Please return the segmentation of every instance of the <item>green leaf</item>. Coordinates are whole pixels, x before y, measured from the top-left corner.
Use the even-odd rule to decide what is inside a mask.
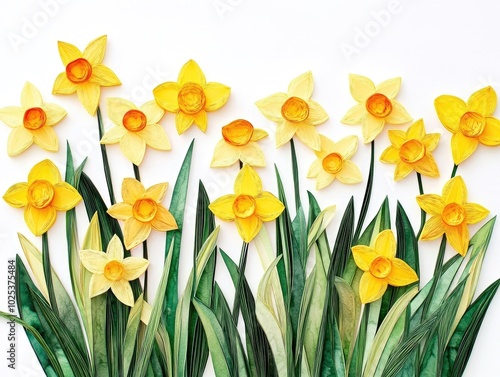
[[[128,374],[135,350],[136,341],[140,323],[143,306],[143,295],[141,294],[135,303],[129,314],[125,336],[123,348],[123,365],[124,376],[129,375]]]
[[[370,165],[368,178],[360,214],[356,228],[353,238],[354,244],[365,244],[359,241],[359,236],[361,232],[366,215],[368,211],[371,195],[373,185],[374,169],[374,156],[375,142],[374,139],[371,143]]]

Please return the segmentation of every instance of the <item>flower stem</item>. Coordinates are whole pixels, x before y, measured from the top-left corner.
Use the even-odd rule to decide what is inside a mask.
[[[147,268],[144,274],[144,280],[143,297],[145,301],[147,301],[148,281],[148,272]],[[141,181],[139,168],[140,167],[135,164],[133,164],[134,175],[136,180],[140,182]],[[143,240],[143,258],[147,260],[148,260],[148,253],[147,240]]]
[[[419,230],[416,237],[417,241],[418,241],[423,230],[426,220],[426,213],[422,208],[421,210],[421,222]],[[418,182],[419,190],[420,195],[424,195],[423,183],[422,182],[421,174],[417,172],[417,178]]]
[[[360,214],[352,242],[354,246],[360,237],[362,227],[367,214],[368,209],[370,201],[373,184],[374,168],[374,139],[371,143],[371,152],[369,174],[362,206],[361,209]]]
[[[52,273],[50,258],[49,248],[48,243],[48,237],[47,232],[42,234],[42,262],[45,280],[49,297],[50,305],[55,314],[59,317],[58,305],[57,307],[57,302],[53,286]]]
[[[242,294],[245,276],[245,272],[247,260],[248,248],[249,244],[247,242],[243,242],[240,256],[239,267],[239,275],[238,282],[236,288],[234,301],[233,308],[233,317],[236,326],[238,324],[238,320],[241,300],[240,297]]]
[[[104,172],[110,198],[111,205],[116,204],[112,182],[111,175],[106,148],[105,144],[101,144],[100,147],[102,156]],[[99,139],[101,140],[104,134],[104,130],[100,108],[98,105],[97,110],[98,125],[99,135]]]
[[[458,164],[457,166],[455,163],[452,171],[451,178],[454,178],[456,174],[458,168]]]

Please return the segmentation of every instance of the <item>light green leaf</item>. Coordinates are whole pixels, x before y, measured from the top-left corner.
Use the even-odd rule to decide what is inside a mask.
[[[135,349],[136,342],[139,325],[141,321],[141,317],[143,305],[143,295],[141,294],[135,303],[129,314],[125,336],[123,348],[123,365],[124,375],[128,375],[129,370]]]

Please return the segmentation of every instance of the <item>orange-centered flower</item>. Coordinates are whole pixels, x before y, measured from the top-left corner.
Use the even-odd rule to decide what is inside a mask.
[[[102,36],[92,41],[91,41],[82,53],[78,48],[71,44],[59,41],[58,46],[61,59],[65,67],[65,71],[59,74],[54,83],[53,90],[53,94],[72,94],[76,91],[80,101],[84,107],[91,115],[95,114],[99,103],[100,93],[100,86],[106,87],[120,85],[120,81],[113,71],[106,66],[102,64],[106,48],[107,36]]]
[[[362,124],[362,130],[364,142],[368,143],[375,139],[378,134],[383,130],[385,123],[398,125],[411,121],[411,117],[400,103],[394,99],[400,91],[401,81],[400,77],[387,80],[376,86],[371,80],[363,76],[351,74],[349,77],[351,96],[359,103],[349,110],[342,120],[344,124],[355,125]]]
[[[146,145],[158,150],[170,150],[171,146],[167,136],[164,130],[158,123],[164,114],[164,110],[157,105],[155,101],[149,101],[138,108],[131,102],[127,100],[119,98],[107,98],[108,115],[115,125],[104,134],[101,140],[101,144],[112,144],[119,143],[123,154],[134,164],[138,165],[142,162],[146,149]]]
[[[321,142],[321,150],[316,152],[317,159],[313,163],[310,168],[307,177],[310,178],[316,178],[316,189],[321,189],[327,186],[337,178],[341,182],[347,184],[352,184],[360,182],[362,178],[360,170],[350,159],[357,150],[358,140],[357,136],[350,136],[343,139],[336,143],[324,136],[320,134]]]
[[[432,240],[437,238],[444,234],[450,244],[457,252],[463,256],[467,253],[469,238],[468,224],[473,224],[482,220],[488,215],[489,211],[481,205],[467,202],[467,189],[461,176],[457,176],[449,180],[444,186],[442,196],[432,194],[428,194],[417,196],[417,202],[420,207],[431,216],[425,224],[420,239],[425,240]]]
[[[172,215],[161,203],[168,187],[168,183],[162,183],[154,185],[147,189],[138,180],[131,178],[124,178],[122,185],[122,197],[124,202],[118,203],[112,206],[108,209],[108,213],[114,218],[125,221],[124,230],[124,241],[126,249],[131,249],[147,239],[152,229],[160,231],[167,231],[177,229],[176,221]]]
[[[388,285],[399,287],[407,285],[418,281],[418,276],[412,268],[402,260],[396,257],[396,241],[393,232],[388,229],[379,233],[376,238],[373,247],[358,245],[351,248],[356,265],[364,272],[359,283],[359,293],[360,299],[363,304],[369,303],[377,300],[381,298],[387,289]]]
[[[256,102],[256,105],[265,117],[277,123],[276,136],[276,148],[280,147],[289,141],[295,134],[305,144],[310,148],[318,152],[321,146],[320,138],[315,126],[323,123],[329,118],[324,109],[316,102],[311,99],[314,85],[312,73],[308,72],[292,80],[288,88],[288,93],[277,93]]]
[[[222,127],[222,138],[216,145],[210,167],[224,167],[229,166],[238,161],[253,166],[261,167],[265,166],[265,161],[263,152],[256,142],[269,134],[263,130],[254,128],[252,124],[246,120],[238,119]]]
[[[33,143],[48,151],[58,151],[58,139],[52,127],[61,121],[67,113],[64,109],[57,105],[43,102],[40,92],[33,84],[26,82],[21,93],[21,107],[15,106],[11,106],[0,109],[0,120],[12,129],[7,142],[7,151],[9,156],[15,156],[21,153],[31,146]]]
[[[423,175],[434,177],[439,177],[439,170],[435,160],[431,152],[436,148],[440,138],[440,134],[426,134],[423,120],[421,119],[410,126],[406,132],[399,130],[389,130],[388,133],[392,145],[385,149],[380,158],[383,163],[396,164],[394,176],[395,181],[401,180],[414,170]]]
[[[183,133],[194,123],[205,133],[207,126],[207,112],[218,110],[227,102],[230,92],[230,88],[222,84],[215,82],[211,82],[207,83],[203,72],[195,61],[189,60],[181,69],[177,82],[167,82],[159,85],[153,91],[156,102],[164,109],[170,112],[176,113],[176,127],[179,134]]]
[[[248,243],[257,235],[262,226],[262,223],[271,221],[275,219],[281,214],[284,209],[284,205],[272,194],[266,191],[262,191],[262,183],[260,178],[253,168],[248,165],[244,165],[236,178],[234,185],[234,194],[225,195],[217,199],[209,205],[209,209],[220,219],[226,221],[235,221],[239,233],[243,240]]]
[[[488,146],[495,146],[500,145],[500,121],[492,116],[495,110],[497,102],[497,97],[493,88],[488,86],[472,94],[466,103],[458,97],[447,95],[438,96],[435,101],[435,106],[438,117],[445,128],[453,134],[451,142],[452,153],[454,162],[457,165],[467,159],[476,149],[479,143]]]
[[[56,211],[67,211],[75,207],[82,199],[77,190],[67,183],[62,181],[59,171],[55,165],[49,160],[43,160],[37,164],[30,170],[27,183],[19,183],[15,184],[8,189],[3,198],[10,206],[17,208],[24,207],[24,218],[27,225],[30,230],[34,235],[38,236],[47,232],[55,222],[56,218]]]

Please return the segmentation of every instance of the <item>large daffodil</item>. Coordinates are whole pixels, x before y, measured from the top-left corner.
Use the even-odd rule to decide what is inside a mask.
[[[244,241],[248,243],[257,235],[262,226],[262,223],[271,221],[275,219],[281,214],[284,209],[283,203],[277,199],[274,195],[266,191],[262,191],[262,183],[260,178],[253,168],[248,165],[244,165],[236,178],[234,185],[234,194],[225,195],[217,199],[209,205],[209,209],[220,219],[226,221],[235,221],[238,232]]]
[[[210,167],[224,167],[229,166],[238,161],[252,166],[261,167],[265,166],[265,160],[261,147],[255,142],[269,135],[263,130],[254,128],[252,124],[246,120],[238,119],[222,127],[222,138],[216,145]]]
[[[207,126],[207,112],[218,110],[226,103],[230,94],[230,88],[222,84],[215,82],[207,82],[203,72],[195,61],[190,60],[181,68],[177,82],[167,82],[159,85],[153,91],[154,97],[159,106],[170,112],[176,113],[176,117],[175,121],[178,134],[182,134],[194,123],[205,133]]]
[[[310,168],[307,177],[310,178],[316,178],[316,189],[321,189],[327,186],[336,179],[345,184],[354,184],[359,182],[363,179],[360,170],[350,159],[357,150],[358,140],[357,136],[350,136],[341,140],[336,143],[324,136],[320,134],[321,142],[321,150],[316,152],[317,159],[313,163]]]
[[[414,170],[419,173],[426,176],[435,177],[439,177],[439,170],[435,160],[431,152],[436,148],[440,138],[440,134],[435,133],[431,134],[426,134],[423,120],[421,119],[410,126],[406,132],[399,130],[389,130],[388,133],[392,145],[385,149],[380,158],[383,163],[396,164],[394,176],[395,181],[401,180]]]
[[[167,231],[177,229],[177,224],[172,214],[161,204],[168,186],[167,182],[154,185],[147,189],[138,180],[131,178],[124,178],[122,185],[122,194],[123,202],[115,204],[108,209],[108,213],[114,218],[125,221],[124,230],[124,241],[126,249],[131,249],[147,239],[152,229],[160,231]]]
[[[120,81],[113,71],[102,63],[106,49],[107,37],[104,35],[90,42],[82,53],[75,45],[59,41],[58,46],[60,57],[65,67],[65,71],[59,74],[56,79],[53,86],[53,94],[72,94],[76,92],[79,99],[83,106],[91,115],[95,114],[99,103],[100,93],[100,86],[106,87],[120,85]]]
[[[158,123],[164,114],[164,110],[159,107],[155,101],[149,101],[138,108],[131,102],[127,100],[119,98],[107,98],[108,115],[115,125],[104,134],[101,140],[101,144],[114,144],[119,142],[123,154],[135,165],[139,165],[143,159],[147,145],[155,149],[164,151],[172,149],[170,143],[164,130]]]
[[[467,252],[469,240],[469,235],[468,224],[473,224],[482,220],[489,214],[488,210],[479,204],[467,202],[467,188],[461,176],[457,176],[449,180],[445,185],[441,196],[434,194],[428,194],[417,196],[417,202],[420,207],[431,216],[424,225],[420,239],[423,240],[433,240],[445,234],[447,239],[450,244],[460,255],[465,256]]]
[[[134,304],[134,296],[129,282],[138,278],[145,272],[149,264],[146,259],[135,257],[130,257],[124,258],[124,253],[122,244],[118,236],[114,235],[108,245],[106,252],[94,250],[80,250],[80,258],[83,265],[92,275],[89,286],[89,294],[91,298],[106,292],[111,288],[114,295],[124,304],[132,307]]]
[[[39,236],[47,232],[56,221],[56,211],[67,211],[75,207],[82,199],[77,190],[67,183],[62,181],[60,173],[56,166],[49,160],[43,160],[34,166],[30,171],[28,177],[28,182],[19,183],[15,184],[8,189],[3,198],[9,205],[16,208],[20,208],[24,207],[24,218],[27,225],[30,230],[34,235]]]
[[[365,144],[371,142],[383,129],[385,124],[392,124],[397,125],[409,122],[412,118],[405,109],[395,98],[399,92],[401,84],[401,78],[397,77],[385,81],[376,86],[368,77],[352,74],[349,77],[350,89],[351,95],[359,103],[350,109],[341,121],[346,124],[353,125],[362,124],[362,132]]]
[[[290,140],[295,134],[305,144],[310,148],[318,152],[321,146],[320,138],[315,126],[324,123],[328,118],[328,114],[318,103],[311,99],[314,85],[313,77],[311,72],[306,72],[291,81],[287,93],[277,93],[260,100],[256,102],[256,105],[263,115],[272,121],[277,123],[276,136],[276,147],[279,148]]]
[[[500,121],[492,116],[495,110],[497,103],[497,97],[496,93],[492,87],[488,86],[473,93],[469,98],[467,103],[457,97],[449,95],[443,95],[436,98],[435,103],[436,112],[441,122],[446,129],[452,133],[451,146],[454,163],[458,165],[468,158],[476,149],[479,143],[488,146],[495,146],[500,145]]]
[[[381,298],[387,289],[388,285],[399,287],[408,285],[419,280],[418,276],[412,268],[402,260],[396,257],[396,241],[392,231],[388,229],[379,233],[376,238],[373,247],[358,245],[351,248],[356,265],[364,272],[359,283],[359,294],[361,302],[365,304],[375,301]]]
[[[11,106],[0,109],[0,120],[12,129],[9,135],[7,146],[7,151],[9,156],[15,156],[23,152],[34,143],[44,149],[53,152],[58,150],[58,139],[52,127],[61,121],[67,113],[63,108],[57,105],[43,102],[41,94],[33,84],[26,82],[21,93],[21,106]]]

